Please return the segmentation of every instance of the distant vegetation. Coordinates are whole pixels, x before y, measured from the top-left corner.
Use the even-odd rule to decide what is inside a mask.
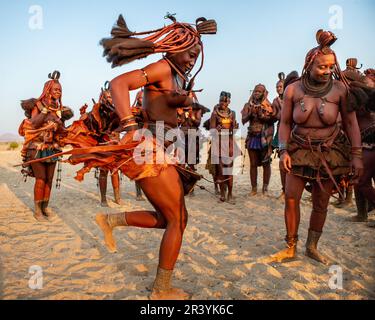
[[[19,146],[20,145],[16,142],[10,142],[8,150],[14,150],[18,148]]]

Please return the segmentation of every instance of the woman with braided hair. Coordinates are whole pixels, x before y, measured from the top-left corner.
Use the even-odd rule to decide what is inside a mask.
[[[129,91],[144,87],[143,99],[144,127],[152,132],[154,148],[157,144],[156,135],[157,128],[156,121],[162,121],[167,129],[177,127],[177,108],[191,105],[193,102],[191,96],[195,76],[201,70],[203,62],[203,46],[200,34],[216,34],[216,21],[199,18],[194,28],[191,24],[177,22],[174,17],[169,15],[173,23],[158,30],[140,33],[131,32],[127,27],[124,19],[121,15],[112,31],[112,37],[101,42],[104,48],[104,54],[114,68],[154,53],[166,53],[162,59],[141,69],[125,73],[111,81],[110,89],[116,111],[120,119],[119,131],[125,132],[119,146],[110,146],[91,149],[86,158],[78,149],[70,161],[74,164],[84,162],[86,167],[83,173],[100,163],[102,167],[110,169],[116,167],[131,179],[137,181],[148,199],[155,209],[154,211],[139,211],[110,214],[98,213],[95,220],[103,232],[105,243],[111,252],[117,251],[112,232],[115,227],[124,226],[165,229],[160,248],[158,268],[151,295],[151,299],[185,299],[189,297],[182,289],[171,288],[171,278],[181,246],[183,234],[187,223],[187,211],[183,195],[190,190],[185,190],[176,165],[165,162],[161,163],[140,163],[136,161],[133,151],[141,142],[136,137],[138,126],[130,105]],[[202,57],[202,64],[193,78],[189,82],[187,76],[193,68],[200,54]],[[140,38],[140,35],[151,34],[145,38]],[[154,151],[154,162],[156,157]]]
[[[286,238],[287,248],[272,256],[270,260],[280,262],[286,259],[294,258],[296,254],[300,216],[300,201],[302,193],[307,182],[312,182],[312,201],[313,207],[311,215],[305,254],[309,257],[324,264],[328,263],[327,259],[318,251],[317,245],[323,229],[327,214],[327,209],[332,189],[336,184],[335,177],[349,173],[352,166],[353,183],[357,182],[363,171],[361,138],[355,112],[348,110],[348,84],[339,67],[335,53],[330,47],[336,40],[334,33],[318,30],[316,37],[319,45],[307,53],[301,79],[288,86],[284,94],[284,103],[282,111],[279,138],[280,163],[281,169],[286,171],[285,218],[287,233]],[[337,125],[338,115],[341,115],[343,126],[350,140],[351,146],[345,135]]]
[[[368,87],[375,88],[375,69],[371,68],[364,70],[365,77],[364,81]]]
[[[72,111],[67,107],[63,107],[61,99],[62,95],[62,88],[59,81],[60,73],[56,71],[49,75],[50,80],[45,83],[41,96],[37,99],[22,100],[21,105],[24,110],[27,118],[21,124],[19,130],[19,134],[25,138],[22,151],[21,152],[24,162],[53,155],[61,151],[60,149],[63,145],[60,139],[60,135],[64,129],[64,121],[70,119],[73,115]],[[48,207],[56,164],[58,157],[52,157],[51,159],[31,164],[28,170],[23,170],[24,173],[35,178],[34,193],[34,218],[41,222],[46,221],[52,218],[54,214]]]
[[[144,122],[143,112],[142,108],[143,102],[143,88],[137,92],[135,99],[131,108],[132,110],[132,114],[134,115],[139,128],[143,128]],[[136,182],[135,181],[136,196],[136,200],[139,201],[143,201],[145,200],[142,195],[142,190],[138,183]]]
[[[210,118],[210,132],[212,136],[213,146],[211,149],[211,157],[214,161],[214,181],[218,183],[220,188],[220,202],[224,202],[226,201],[231,204],[236,204],[232,193],[233,189],[233,167],[234,159],[241,153],[235,141],[234,136],[235,130],[238,129],[238,125],[235,112],[229,108],[231,100],[231,92],[221,91],[219,99],[219,103],[215,106]]]
[[[292,71],[287,75],[285,79],[283,77],[284,73],[279,73],[279,80],[276,84],[276,88],[279,95],[277,98],[275,98],[272,104],[273,107],[276,112],[276,118],[278,119],[277,130],[276,134],[272,143],[274,148],[278,151],[278,139],[280,124],[282,105],[283,107],[283,95],[287,86],[298,80],[299,76],[297,71]],[[278,199],[284,199],[285,193],[285,187],[286,173],[284,170],[280,170],[280,175],[282,187],[282,192]]]
[[[250,195],[254,197],[257,193],[257,185],[258,167],[263,166],[263,185],[262,190],[263,194],[267,194],[271,175],[271,168],[272,142],[274,131],[274,123],[276,120],[276,111],[267,98],[268,94],[266,87],[262,84],[256,85],[248,102],[244,106],[241,112],[242,116],[242,123],[245,124],[249,121],[248,133],[245,144],[248,151],[250,162],[250,177],[252,189]]]
[[[371,81],[368,76],[368,70],[366,70],[364,75],[355,70],[357,72],[344,73],[349,81],[353,99],[350,102],[351,109],[355,111],[360,131],[363,150],[363,155],[364,173],[360,179],[358,184],[354,187],[355,198],[357,209],[357,215],[350,218],[350,221],[357,222],[367,222],[368,218],[368,212],[372,210],[375,206],[375,189],[373,186],[373,181],[375,181],[375,172],[374,168],[375,154],[375,82]]]
[[[121,170],[127,177],[138,182],[146,196],[156,210],[152,211],[147,210],[110,214],[98,213],[95,220],[103,232],[106,246],[112,252],[116,252],[116,244],[112,232],[115,227],[124,226],[165,229],[160,247],[158,268],[150,299],[185,299],[189,296],[183,290],[171,287],[172,274],[181,247],[183,235],[187,222],[187,210],[185,204],[184,195],[190,192],[200,176],[181,167],[170,160],[164,148],[170,145],[170,140],[162,145],[158,139],[160,130],[156,122],[162,122],[165,129],[177,127],[177,108],[192,105],[194,79],[203,66],[204,55],[201,34],[216,34],[216,21],[198,18],[195,25],[177,22],[173,16],[167,15],[174,23],[157,30],[137,33],[129,31],[121,15],[111,33],[113,37],[100,41],[104,48],[104,54],[114,68],[154,53],[166,53],[162,59],[143,68],[122,74],[110,82],[110,90],[117,115],[119,116],[120,124],[118,130],[126,133],[118,144],[99,146],[92,141],[89,136],[72,137],[70,141],[74,149],[58,154],[62,155],[69,154],[73,155],[66,161],[72,164],[85,164],[78,172],[76,178],[79,182],[93,168],[101,167],[110,170]],[[144,129],[138,131],[138,124],[130,106],[129,91],[138,89],[144,87],[143,107],[144,115]],[[202,58],[200,68],[189,81],[188,77],[200,54]],[[150,149],[144,148],[144,144],[149,145],[148,133],[151,133],[152,153],[150,162]],[[162,142],[165,142],[164,131],[161,127]],[[147,152],[147,160],[141,157]],[[145,38],[139,37],[146,34],[151,34]],[[80,139],[77,144],[76,139]]]
[[[81,116],[84,122],[91,132],[93,136],[99,144],[107,144],[110,142],[120,141],[120,137],[119,133],[114,131],[119,126],[119,119],[113,106],[111,94],[109,90],[109,82],[106,81],[103,88],[101,88],[101,92],[97,104],[94,100],[94,105],[91,111]],[[101,206],[108,207],[107,196],[106,198],[107,190],[107,183],[109,170],[105,168],[99,168],[99,185],[101,200]],[[122,204],[120,193],[120,179],[118,171],[111,172],[111,180],[114,196],[114,202],[119,205]]]

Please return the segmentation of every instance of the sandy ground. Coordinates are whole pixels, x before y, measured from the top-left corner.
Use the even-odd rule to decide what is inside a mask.
[[[320,248],[343,273],[342,289],[329,287],[331,277],[330,266],[324,266],[303,255],[311,207],[306,193],[302,202],[299,250],[297,259],[283,264],[269,264],[261,262],[269,255],[284,247],[285,230],[283,212],[283,201],[275,198],[280,192],[278,164],[277,159],[273,163],[273,171],[269,196],[249,197],[249,172],[246,164],[244,174],[235,176],[236,205],[220,204],[213,194],[213,186],[207,182],[201,182],[211,193],[198,189],[193,197],[186,198],[189,215],[189,221],[175,273],[174,285],[182,287],[195,299],[375,299],[375,230],[364,224],[347,222],[346,218],[354,214],[355,208],[340,209],[330,206],[325,231],[320,242]],[[24,182],[19,170],[12,166],[20,162],[19,150],[13,151],[6,150],[6,146],[0,144],[0,299],[147,299],[157,266],[159,246],[163,231],[131,228],[117,228],[115,232],[119,249],[117,254],[109,254],[104,245],[101,232],[94,222],[95,213],[103,210],[99,205],[99,194],[93,172],[87,175],[84,182],[79,183],[72,178],[78,168],[64,164],[61,190],[53,190],[51,206],[58,215],[52,222],[41,224],[32,218],[33,197],[33,178]],[[121,185],[124,205],[119,206],[110,201],[110,208],[103,211],[112,212],[150,208],[148,202],[136,202],[134,184],[124,177]],[[41,289],[30,289],[31,280],[38,277],[29,271],[32,266],[42,267]],[[113,199],[113,192],[109,185],[108,199]]]

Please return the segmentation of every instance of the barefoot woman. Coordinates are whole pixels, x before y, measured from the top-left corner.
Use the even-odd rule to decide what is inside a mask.
[[[130,107],[129,91],[144,87],[143,109],[146,115],[145,126],[155,135],[155,121],[163,121],[166,128],[177,128],[177,108],[192,105],[192,100],[189,94],[192,86],[187,84],[187,76],[194,66],[202,50],[202,44],[199,33],[216,33],[216,22],[202,20],[196,25],[197,30],[190,25],[175,22],[171,25],[163,28],[150,36],[148,40],[135,38],[135,34],[128,30],[121,15],[118,22],[112,31],[113,38],[103,40],[102,43],[109,60],[115,67],[158,51],[166,53],[164,58],[141,69],[123,74],[111,81],[110,88],[114,104],[121,121],[121,128],[126,134],[120,143],[125,144],[134,141],[133,136],[138,128]],[[175,166],[166,164],[137,164],[133,161],[129,161],[121,169],[128,177],[138,182],[148,199],[154,207],[155,211],[124,212],[110,215],[104,214],[98,214],[96,220],[104,234],[106,244],[109,250],[116,251],[116,246],[112,234],[113,228],[117,226],[128,226],[165,229],[160,248],[158,268],[152,291],[151,299],[183,299],[189,297],[183,290],[171,288],[171,277],[180,249],[183,235],[187,222],[187,212],[184,199],[184,189],[178,172]],[[164,40],[158,40],[158,34],[167,34]]]

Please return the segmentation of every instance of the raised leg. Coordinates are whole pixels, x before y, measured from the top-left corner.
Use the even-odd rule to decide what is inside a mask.
[[[171,166],[167,169],[162,171],[158,177],[146,178],[138,181],[144,193],[156,210],[156,212],[145,211],[137,212],[131,212],[116,214],[108,219],[108,215],[98,214],[96,219],[105,236],[105,239],[113,240],[112,231],[115,226],[120,225],[126,225],[147,228],[166,228],[160,246],[158,272],[155,281],[151,298],[156,299],[185,299],[189,296],[181,290],[172,288],[170,283],[172,274],[181,246],[183,234],[187,223],[187,211],[185,205],[183,188],[178,174],[175,168]]]

